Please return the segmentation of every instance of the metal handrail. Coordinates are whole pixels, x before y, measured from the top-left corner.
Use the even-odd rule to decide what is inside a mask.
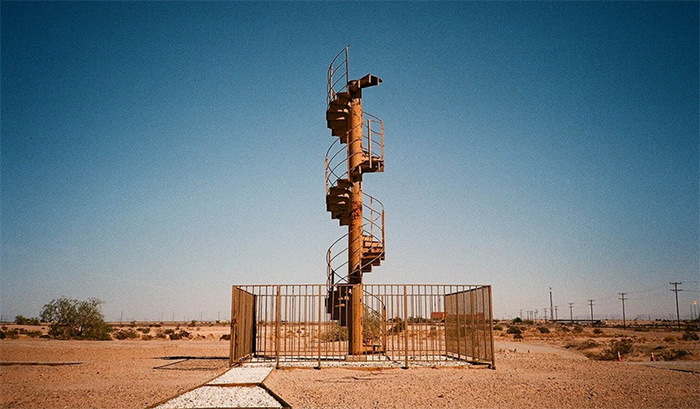
[[[345,178],[349,171],[338,174],[334,171],[341,165],[347,163],[349,159],[356,155],[363,154],[367,154],[370,160],[384,160],[384,142],[383,121],[377,117],[364,111],[363,114],[370,117],[362,124],[363,130],[362,141],[363,143],[362,152],[355,153],[349,157],[341,157],[340,162],[334,162],[338,155],[346,150],[339,142],[342,138],[338,138],[333,141],[327,150],[325,159],[326,191],[327,195],[330,188],[336,185],[329,182],[333,179],[337,180]],[[379,131],[372,130],[372,124],[379,124]],[[349,135],[356,127],[361,125],[356,125],[353,129],[347,131],[345,135]],[[330,154],[335,146],[337,150]],[[374,137],[374,136],[378,136],[379,142]],[[379,149],[379,153],[375,152]]]
[[[334,57],[329,66],[328,73],[327,100],[327,106],[333,100],[337,94],[347,89],[347,83],[349,80],[349,65],[348,46],[347,46]],[[336,72],[344,66],[345,72],[338,76],[334,82],[333,78]],[[345,79],[345,85],[336,90],[335,87],[341,79]],[[345,55],[336,66],[336,62],[341,55]]]

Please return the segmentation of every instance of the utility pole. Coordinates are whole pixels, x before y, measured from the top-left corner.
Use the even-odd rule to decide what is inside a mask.
[[[552,288],[550,287],[549,286],[550,304],[550,317],[552,321],[554,320],[553,316],[554,314],[554,310],[552,294]]]
[[[627,293],[617,293],[621,296],[622,306],[623,325],[623,329],[626,329],[626,325],[625,308],[625,302]]]
[[[522,312],[522,309],[520,309],[520,313],[519,318],[523,319],[521,318],[523,318]]]
[[[555,317],[555,321],[559,320],[558,319],[558,306],[554,306]]]
[[[544,320],[547,321],[547,309],[546,307],[542,310],[544,310]]]
[[[594,301],[593,299],[589,299],[588,301],[590,306],[591,320],[592,322],[593,320],[593,301]]]
[[[678,297],[678,292],[683,290],[682,289],[678,289],[678,285],[683,284],[680,282],[671,282],[670,284],[674,286],[674,289],[669,290],[675,292],[675,296],[677,315],[677,320],[678,328],[680,329],[681,327],[679,310]]]
[[[538,309],[535,309],[534,312],[534,319],[537,320],[538,316]]]
[[[574,303],[567,303],[569,304],[570,314],[570,318],[572,325],[573,323],[573,307]]]
[[[120,316],[120,326],[122,325],[123,319],[123,311],[121,311]]]

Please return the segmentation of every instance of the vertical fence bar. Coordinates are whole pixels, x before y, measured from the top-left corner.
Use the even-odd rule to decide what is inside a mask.
[[[403,287],[404,315],[404,339],[405,359],[405,363],[404,368],[407,369],[408,367],[408,333],[409,329],[408,320],[408,308],[407,291],[407,287],[405,284]]]
[[[231,307],[230,330],[230,347],[229,366],[232,366],[234,361],[234,344],[235,340],[234,335],[234,316],[235,312],[234,308],[235,300],[235,291],[236,287],[232,285],[232,298]]]
[[[318,346],[317,350],[318,354],[318,364],[317,366],[319,370],[321,367],[321,338],[322,304],[322,287],[320,284],[318,287],[318,313],[317,340]]]
[[[489,329],[491,349],[490,360],[491,358],[491,369],[496,369],[495,358],[494,342],[493,333],[493,316],[492,293],[492,288],[489,284],[488,289],[488,293],[489,303],[488,301],[489,309]]]
[[[275,320],[275,353],[276,369],[279,369],[280,336],[281,307],[281,286],[277,284],[276,289],[277,293],[276,296],[275,309],[276,313]]]

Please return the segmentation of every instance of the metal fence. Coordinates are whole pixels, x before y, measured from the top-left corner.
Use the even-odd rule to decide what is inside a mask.
[[[491,285],[428,285],[366,284],[361,286],[291,285],[246,285],[233,287],[231,321],[231,363],[246,361],[257,362],[272,362],[278,365],[292,366],[302,362],[312,362],[320,368],[324,361],[396,361],[407,367],[413,364],[443,361],[461,361],[486,364],[495,369],[492,326]],[[348,355],[347,307],[348,295],[353,290],[363,290],[364,311],[362,320],[364,353],[360,355]]]

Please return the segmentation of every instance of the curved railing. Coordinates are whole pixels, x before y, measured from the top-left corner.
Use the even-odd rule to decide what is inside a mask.
[[[363,200],[363,235],[354,240],[364,240],[369,237],[374,241],[380,243],[384,252],[385,235],[384,230],[385,225],[384,218],[384,206],[382,202],[370,195],[363,193],[365,200]],[[355,255],[349,253],[348,243],[342,240],[349,235],[347,233],[335,241],[328,249],[326,257],[327,269],[327,283],[329,287],[348,282],[347,271],[348,260]],[[367,261],[360,266],[361,270],[374,262],[382,256],[378,256]],[[362,246],[353,246],[359,249],[355,251],[362,251]],[[341,257],[348,253],[348,257]],[[343,271],[342,275],[339,271]]]
[[[347,90],[347,84],[349,80],[348,71],[349,69],[348,48],[347,46],[339,52],[331,62],[328,69],[327,100],[327,104],[328,104],[335,99],[336,94]]]
[[[365,120],[363,124],[362,141],[362,152],[355,153],[354,155],[366,155],[372,166],[372,161],[380,161],[384,159],[384,142],[383,121],[377,117],[364,111],[363,114],[369,118]],[[348,178],[350,158],[345,154],[347,150],[345,146],[340,142],[341,138],[336,138],[327,150],[325,160],[325,175],[326,193],[328,193],[331,187],[336,186],[338,180]],[[356,127],[347,131],[348,136]]]

